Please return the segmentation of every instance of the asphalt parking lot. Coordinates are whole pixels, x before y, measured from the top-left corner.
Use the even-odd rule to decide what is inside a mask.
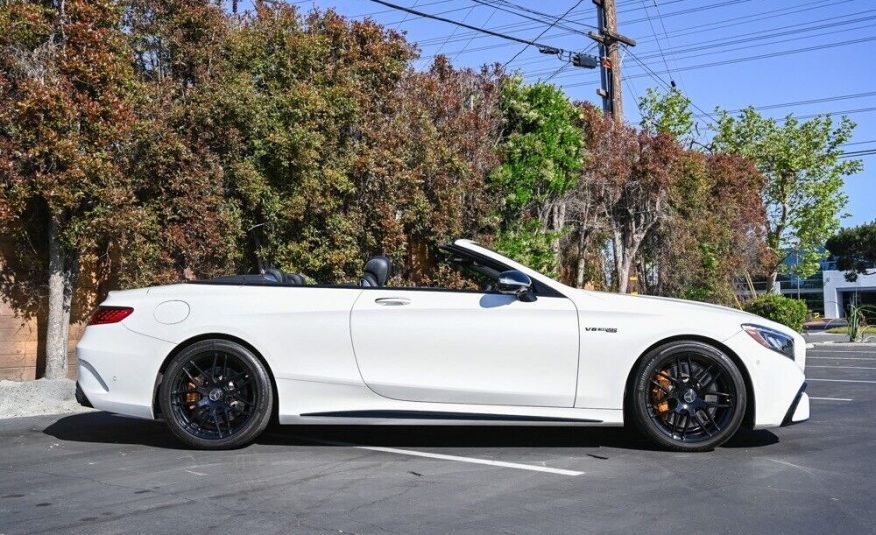
[[[95,412],[72,415],[0,420],[0,534],[61,532],[70,533],[609,533],[876,533],[876,347],[820,345],[809,351],[808,376],[813,418],[804,424],[770,431],[745,432],[714,452],[689,455],[655,450],[634,434],[621,429],[414,427],[389,428],[283,427],[269,430],[255,445],[229,453],[184,450],[161,424]]]

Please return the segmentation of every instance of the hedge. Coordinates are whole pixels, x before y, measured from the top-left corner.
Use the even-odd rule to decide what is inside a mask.
[[[744,303],[743,308],[745,311],[771,320],[785,325],[797,331],[801,331],[807,315],[807,307],[804,301],[785,297],[781,295],[770,293],[758,297]]]

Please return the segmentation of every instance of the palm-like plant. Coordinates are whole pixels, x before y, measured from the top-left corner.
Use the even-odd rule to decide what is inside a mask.
[[[864,330],[867,325],[867,314],[876,315],[876,307],[869,305],[864,305],[852,304],[849,309],[848,322],[848,328],[847,330],[850,342],[857,342],[862,341]]]

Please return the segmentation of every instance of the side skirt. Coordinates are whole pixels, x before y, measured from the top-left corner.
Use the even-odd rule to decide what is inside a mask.
[[[491,414],[481,413],[463,413],[432,411],[388,410],[375,410],[369,411],[362,410],[358,411],[338,411],[300,414],[302,418],[312,417],[317,418],[347,418],[393,420],[445,420],[522,422],[591,423],[601,423],[601,420],[535,416]]]

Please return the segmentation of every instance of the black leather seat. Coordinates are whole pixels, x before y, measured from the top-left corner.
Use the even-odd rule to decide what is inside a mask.
[[[285,281],[287,284],[300,285],[306,285],[306,279],[304,275],[299,273],[285,273]]]
[[[365,265],[363,274],[360,279],[360,286],[365,287],[384,287],[391,273],[392,263],[388,257],[380,255],[370,258]]]
[[[301,273],[287,273],[275,268],[268,268],[264,270],[263,278],[268,281],[280,284],[301,285],[306,284],[306,279]]]

